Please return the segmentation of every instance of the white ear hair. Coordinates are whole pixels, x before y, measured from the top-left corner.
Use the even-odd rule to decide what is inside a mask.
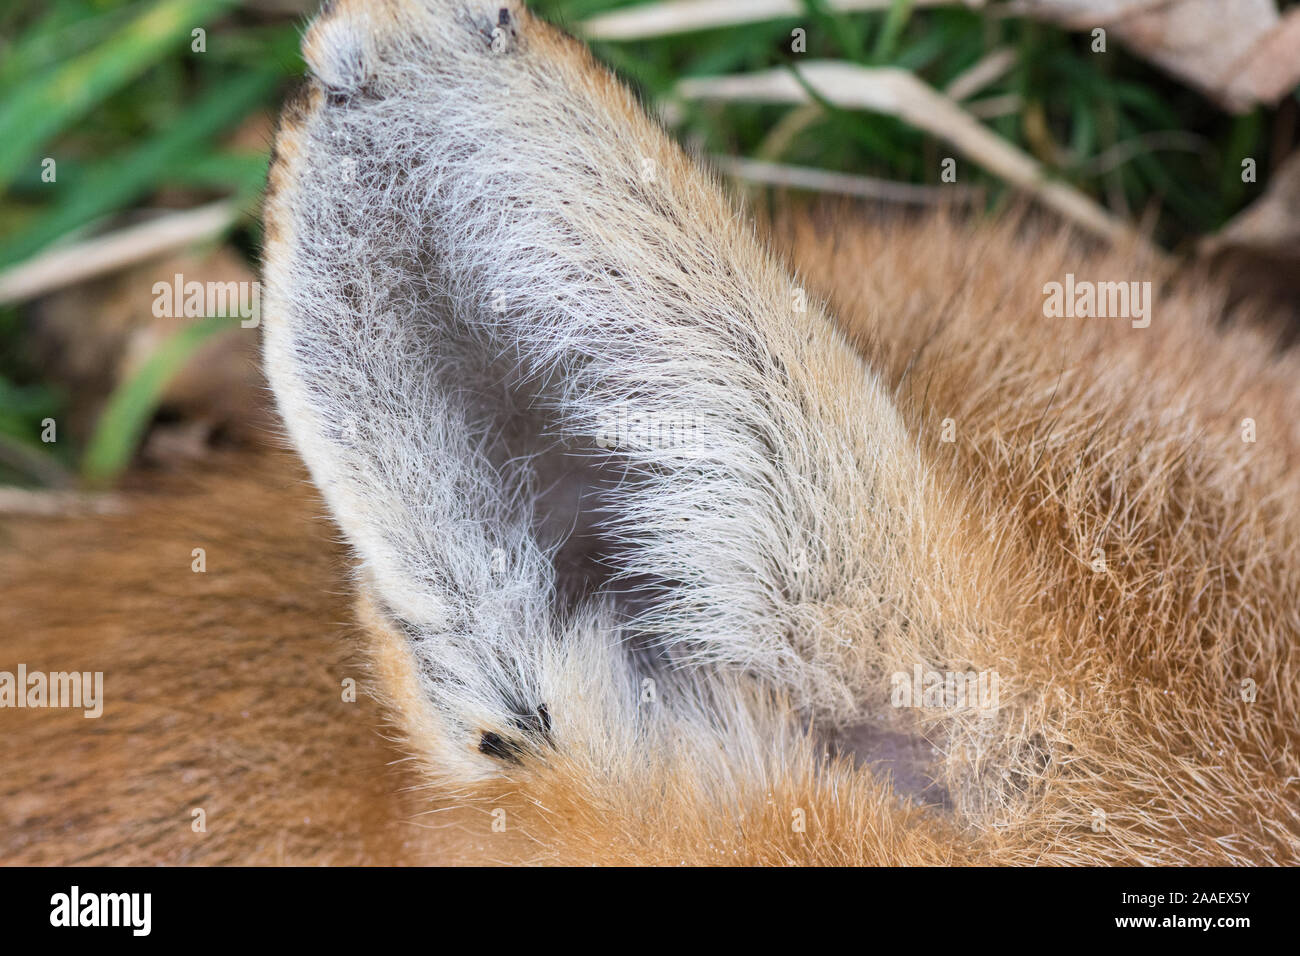
[[[378,602],[408,635],[426,678],[426,693],[488,758],[507,737],[539,749],[573,726],[570,708],[588,707],[584,726],[632,720],[637,683],[651,673],[718,709],[717,694],[690,683],[741,671],[832,717],[850,717],[879,674],[889,636],[912,627],[912,640],[938,628],[909,597],[919,565],[910,558],[928,480],[889,397],[822,311],[763,248],[723,194],[576,45],[558,38],[508,3],[383,4],[371,16],[336,12],[309,32],[307,57],[317,78],[281,133],[268,217],[266,366],[289,429],[364,567]],[[605,682],[584,704],[557,699],[581,681],[584,666]],[[570,580],[566,562],[580,537],[594,553],[575,558],[587,576]]]
[[[326,90],[335,95],[350,95],[358,91],[365,83],[370,65],[374,60],[370,47],[373,34],[371,13],[367,7],[347,3],[331,16],[319,18],[313,26],[303,50],[309,69]]]

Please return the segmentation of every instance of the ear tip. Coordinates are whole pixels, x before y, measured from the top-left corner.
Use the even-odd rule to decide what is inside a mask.
[[[302,43],[302,54],[312,75],[331,93],[350,94],[357,91],[365,82],[370,70],[372,32],[374,27],[370,13],[362,6],[344,1],[325,8],[305,33]]]
[[[375,51],[386,42],[397,42],[414,33],[450,50],[468,43],[471,48],[498,49],[491,32],[495,26],[518,25],[527,8],[518,0],[405,0],[333,0],[325,5],[304,34],[301,51],[310,71],[331,95],[351,96],[365,84],[379,66]]]

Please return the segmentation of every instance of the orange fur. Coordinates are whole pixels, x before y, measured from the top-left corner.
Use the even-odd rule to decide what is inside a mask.
[[[829,863],[1073,862],[1096,863],[1296,862],[1296,567],[1296,359],[1245,327],[1219,332],[1213,288],[1164,290],[1151,335],[1110,320],[1045,320],[1040,285],[1066,272],[1126,275],[1133,262],[1084,254],[1064,232],[956,225],[943,219],[875,228],[840,217],[791,217],[773,232],[790,238],[796,264],[895,387],[905,416],[946,483],[962,493],[990,538],[984,602],[1021,721],[1000,745],[1025,751],[1003,806],[956,806],[952,813],[900,804],[885,781],[846,761],[775,768],[771,779],[745,781],[726,806],[692,788],[692,767],[674,768],[641,791],[615,790],[551,763],[535,776],[468,794],[429,794],[384,738],[384,722],[370,705],[342,703],[340,681],[367,673],[354,658],[341,551],[298,467],[279,452],[228,461],[218,474],[128,496],[125,515],[6,520],[0,562],[6,597],[0,619],[6,663],[106,671],[106,716],[96,722],[59,710],[8,710],[3,715],[0,856],[8,862],[384,862],[481,861]],[[955,793],[982,768],[966,754],[971,727],[922,727],[945,753],[934,769]],[[380,693],[406,713],[401,640],[375,626],[372,657]],[[1100,540],[1109,572],[1097,576],[1085,560]],[[1241,418],[1257,419],[1260,441],[1241,443]],[[942,418],[957,422],[958,442],[938,441]],[[208,572],[190,571],[192,548],[207,549]],[[192,808],[207,810],[208,833],[191,832]],[[807,832],[791,831],[790,808],[807,810]],[[507,834],[492,832],[493,808],[507,811]],[[1259,684],[1253,704],[1237,692],[1245,676]],[[1106,833],[1091,828],[1095,809],[1106,812]]]
[[[1297,359],[1242,322],[1221,331],[1221,293],[1184,277],[1164,276],[1130,250],[1090,251],[1069,233],[1015,217],[971,226],[944,217],[878,224],[845,210],[781,216],[770,234],[889,390],[926,470],[896,543],[900,566],[925,579],[902,619],[925,624],[875,635],[880,661],[993,662],[1006,684],[998,716],[877,708],[883,730],[932,747],[927,768],[952,805],[919,806],[872,759],[854,761],[846,730],[804,727],[779,694],[746,703],[759,726],[780,728],[769,753],[666,756],[625,777],[602,776],[572,753],[548,753],[456,791],[436,790],[435,731],[409,644],[363,587],[353,625],[343,553],[296,463],[265,448],[225,462],[219,473],[129,495],[122,516],[9,519],[1,527],[0,666],[105,671],[106,715],[98,722],[53,709],[3,712],[0,857],[9,862],[416,862],[1010,864],[1296,863],[1300,841],[1296,647],[1300,607]],[[1124,319],[1046,319],[1042,286],[1066,275],[1156,281],[1152,327],[1134,330]],[[272,267],[288,270],[296,176],[304,173],[303,122],[325,102],[316,84],[288,107],[269,181],[267,240]],[[576,44],[521,14],[526,42],[615,117],[632,109],[630,97]],[[628,131],[602,131],[649,141],[669,181],[710,188],[641,117],[628,114]],[[710,208],[747,267],[768,268],[721,204]],[[384,711],[341,699],[346,677],[367,678]],[[818,344],[801,354],[842,356],[840,338],[806,318]],[[847,379],[813,367],[809,392],[823,398]],[[393,30],[400,4],[375,7],[374,30]],[[194,547],[207,549],[207,572],[190,571]],[[206,810],[207,833],[191,830],[193,809]],[[1244,418],[1256,422],[1258,441],[1241,441]],[[308,56],[329,56],[313,30]],[[902,441],[881,454],[911,453]]]
[[[104,716],[88,720],[78,710],[8,709],[1,712],[0,859],[10,864],[298,863],[350,864],[423,860],[424,834],[400,791],[409,785],[367,696],[343,703],[342,680],[365,677],[354,652],[339,551],[297,464],[281,454],[233,458],[213,476],[168,483],[149,494],[127,494],[119,516],[6,519],[0,531],[0,656],[6,669],[104,671]],[[207,572],[191,571],[192,548],[206,549]],[[195,808],[206,811],[206,833],[193,831]]]

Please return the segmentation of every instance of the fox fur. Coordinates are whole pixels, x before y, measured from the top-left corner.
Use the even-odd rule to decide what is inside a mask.
[[[5,734],[3,859],[24,861],[1029,864],[1296,863],[1300,839],[1296,648],[1300,627],[1297,357],[1226,311],[1218,288],[1170,274],[1132,248],[1103,252],[1027,217],[971,226],[941,214],[910,222],[794,210],[759,230],[578,43],[503,0],[339,0],[320,15],[303,40],[311,77],[282,117],[266,200],[264,367],[288,434],[343,539],[333,542],[296,464],[267,450],[164,495],[130,496],[122,516],[9,522],[4,552],[6,652],[108,674],[102,733],[50,712],[23,711],[21,734]],[[1044,316],[1042,287],[1069,274],[1154,282],[1153,323]],[[891,678],[914,671],[997,673],[998,706],[891,707]],[[908,743],[928,787],[908,788],[888,742]],[[339,700],[338,682],[361,673],[380,708]],[[673,425],[672,441],[630,440],[625,422]],[[188,554],[208,540],[212,571],[192,574]],[[211,805],[207,833],[192,831],[191,808]]]

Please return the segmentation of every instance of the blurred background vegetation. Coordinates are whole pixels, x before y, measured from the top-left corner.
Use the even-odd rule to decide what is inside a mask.
[[[983,124],[1116,216],[1141,223],[1164,248],[1183,253],[1259,197],[1272,172],[1293,149],[1297,110],[1295,89],[1273,104],[1233,113],[1113,40],[1104,56],[1092,52],[1090,35],[1039,18],[980,9],[896,0],[873,12],[835,12],[828,0],[802,0],[802,14],[636,40],[593,40],[592,49],[655,106],[664,106],[679,139],[702,153],[745,157],[913,184],[938,184],[942,141],[896,118],[837,108],[810,110],[788,105],[675,100],[674,86],[681,78],[741,73],[799,63],[790,46],[793,27],[806,30],[807,57],[903,68],[941,91],[997,48],[1015,51],[1011,64],[979,89]],[[155,216],[229,198],[241,213],[212,240],[254,271],[260,243],[257,213],[278,103],[304,70],[297,45],[315,4],[286,0],[35,0],[4,5],[0,26],[0,273],[54,248]],[[73,413],[81,396],[29,346],[38,302],[0,304],[0,482],[41,485],[112,482],[136,453],[146,423],[158,413],[162,383],[205,338],[205,332],[154,341],[148,359],[105,386],[86,426],[55,442],[41,441],[43,422]],[[628,4],[623,0],[532,0],[532,9],[580,36],[587,18]],[[990,211],[1007,198],[1007,185],[973,164],[963,164],[962,185],[980,186]],[[104,294],[74,300],[89,330]],[[1242,157],[1257,159],[1259,186],[1242,182]],[[54,183],[42,177],[46,157],[58,163]]]

